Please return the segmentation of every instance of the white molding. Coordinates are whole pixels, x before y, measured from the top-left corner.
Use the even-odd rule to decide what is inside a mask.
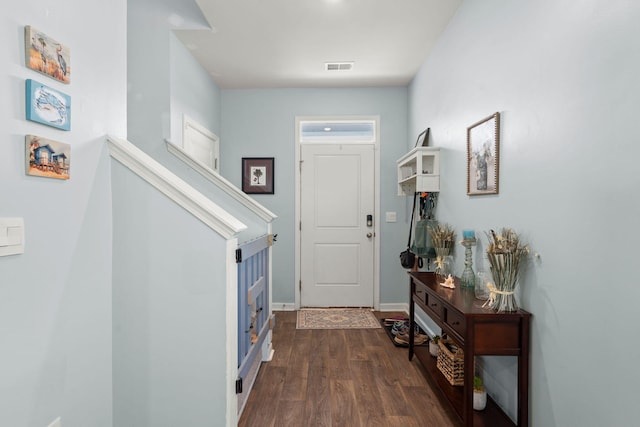
[[[111,157],[117,160],[197,218],[226,239],[230,239],[240,231],[245,230],[247,226],[202,194],[196,190],[133,144],[125,139],[107,135],[107,141]]]
[[[427,322],[428,316],[424,313],[417,307],[414,314],[414,319],[417,324],[431,337],[437,334],[441,334],[441,332],[436,332],[430,327],[429,327]],[[409,303],[385,303],[380,305],[380,312],[404,312],[408,318],[409,312]]]
[[[186,114],[183,114],[182,133],[182,146],[185,152],[187,152],[187,145],[192,143],[190,139],[187,138],[189,129],[191,129],[197,132],[204,137],[208,138],[210,151],[209,162],[211,164],[210,168],[219,174],[219,137],[208,129],[190,117]],[[208,166],[205,162],[205,166]]]
[[[208,180],[221,189],[250,210],[266,222],[271,222],[278,216],[243,192],[237,187],[223,177],[221,175],[202,163],[194,159],[182,148],[168,140],[165,141],[169,152],[177,157],[203,176]]]
[[[430,319],[417,305],[414,314],[414,321],[431,337],[442,334],[442,332],[438,332],[432,329],[426,319]],[[433,321],[430,322],[433,323]]]
[[[235,238],[227,241],[226,254],[226,328],[224,328],[226,335],[226,381],[227,385],[226,394],[226,406],[227,410],[226,419],[226,427],[233,427],[237,426],[238,418],[238,397],[235,391],[235,382],[238,376],[238,300],[237,296],[238,278],[238,271],[235,259],[235,252],[238,247],[238,240]]]
[[[373,308],[379,311],[380,305],[380,277],[381,237],[380,226],[381,222],[380,205],[380,193],[381,189],[380,172],[380,115],[374,115],[358,116],[347,115],[343,116],[295,116],[295,163],[294,167],[295,171],[294,231],[295,258],[294,269],[294,289],[295,309],[301,308],[301,300],[299,283],[301,279],[300,262],[300,253],[301,249],[299,224],[301,220],[300,203],[301,196],[300,181],[301,177],[300,170],[301,151],[300,134],[300,121],[345,121],[374,120],[376,124],[376,140],[373,144],[374,148],[374,232],[376,237],[374,241]]]
[[[379,311],[382,312],[403,312],[407,314],[409,313],[409,304],[405,303],[381,303],[380,306]]]
[[[274,311],[295,311],[298,309],[297,308],[295,303],[289,303],[273,302],[272,309]]]

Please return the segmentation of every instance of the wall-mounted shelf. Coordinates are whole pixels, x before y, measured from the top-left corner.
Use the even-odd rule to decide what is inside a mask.
[[[397,161],[398,181],[398,195],[403,196],[412,195],[416,192],[440,192],[440,148],[432,147],[416,147],[402,157]]]

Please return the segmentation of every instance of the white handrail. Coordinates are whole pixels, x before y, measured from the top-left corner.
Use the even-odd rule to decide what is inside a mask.
[[[230,239],[241,231],[247,229],[246,225],[198,191],[184,181],[126,139],[107,135],[107,141],[110,151],[110,155],[142,178],[226,239]]]
[[[265,221],[269,223],[273,221],[278,216],[243,192],[229,181],[202,163],[193,158],[180,147],[168,140],[165,140],[168,151],[186,163],[191,167],[198,172],[215,185],[224,191],[251,211]]]

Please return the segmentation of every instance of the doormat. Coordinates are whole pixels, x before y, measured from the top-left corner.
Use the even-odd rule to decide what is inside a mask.
[[[381,328],[380,323],[370,309],[344,308],[337,308],[335,309],[302,309],[297,312],[297,320],[296,329],[358,329]]]

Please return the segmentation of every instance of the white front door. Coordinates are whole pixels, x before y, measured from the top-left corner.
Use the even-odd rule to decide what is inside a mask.
[[[374,298],[374,225],[367,225],[367,215],[374,215],[374,177],[375,161],[373,144],[303,144],[301,148],[300,194],[301,240],[300,268],[301,274],[300,301],[302,307],[373,307]]]

